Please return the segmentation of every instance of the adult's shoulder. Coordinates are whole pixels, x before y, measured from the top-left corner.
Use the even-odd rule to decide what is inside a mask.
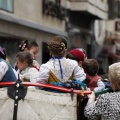
[[[115,99],[118,95],[120,98],[120,92],[111,92],[109,93],[109,92],[98,96],[97,100],[98,99],[107,100],[108,101],[112,99]]]

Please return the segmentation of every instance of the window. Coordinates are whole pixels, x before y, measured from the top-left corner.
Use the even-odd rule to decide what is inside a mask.
[[[13,12],[14,10],[14,0],[0,0],[0,9],[10,12]]]

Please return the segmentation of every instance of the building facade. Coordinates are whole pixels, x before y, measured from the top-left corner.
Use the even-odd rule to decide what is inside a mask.
[[[23,2],[20,1],[22,0],[0,0],[0,28],[3,28],[1,29],[0,30],[0,44],[7,49],[8,56],[9,56],[13,59],[16,53],[17,51],[18,53],[18,44],[24,39],[32,40],[33,39],[37,41],[40,47],[40,51],[38,55],[39,64],[40,63],[42,63],[42,57],[45,52],[42,52],[44,47],[44,42],[48,42],[54,34],[55,35],[62,35],[67,36],[67,34],[65,30],[65,21],[66,20],[55,17],[51,16],[53,15],[48,15],[43,12],[43,6],[48,4],[50,4],[45,1],[44,5],[42,0],[26,0]],[[63,1],[60,6],[65,6],[65,1]],[[58,4],[53,1],[50,2],[53,4],[54,4],[52,7],[56,4]],[[46,8],[44,9],[48,9],[50,8]]]
[[[15,55],[18,51],[18,44],[24,39],[32,40],[36,40],[38,43],[40,47],[40,51],[37,58],[40,64],[46,62],[49,58],[49,53],[46,46],[46,42],[50,40],[52,36],[57,35],[62,35],[67,37],[68,39],[68,47],[69,49],[79,47],[83,47],[87,52],[88,53],[88,57],[93,57],[93,47],[95,42],[94,33],[94,21],[97,19],[107,19],[108,17],[108,4],[107,0],[24,0],[24,2],[21,2],[21,0],[0,0],[0,42],[1,46],[6,48],[8,55],[14,63],[14,57]]]
[[[72,48],[79,47],[80,47],[84,48],[87,52],[88,59],[89,58],[94,58],[98,60],[100,67],[100,69],[105,69],[103,70],[107,71],[108,64],[107,60],[108,58],[102,53],[104,53],[104,49],[105,31],[106,28],[105,21],[108,20],[109,14],[109,5],[108,0],[70,0],[66,3],[68,4],[69,14],[69,21],[68,28],[69,32],[68,33],[71,40],[74,44],[74,41],[78,41],[80,42],[76,42]]]
[[[94,55],[96,55],[95,57],[100,61],[102,68],[107,71],[109,65],[114,64],[112,63],[119,62],[120,60],[120,1],[118,0],[108,0],[108,5],[109,9],[108,14],[108,19],[102,20],[96,20],[97,24],[98,22],[99,24],[94,25],[98,27],[95,28],[100,29],[98,30],[102,32],[99,32],[99,35],[103,37],[100,37],[98,35],[98,40],[96,36],[97,43],[101,45],[101,48],[99,52],[97,52],[99,53]],[[98,34],[97,32],[96,34]],[[101,40],[99,39],[101,38]],[[97,47],[96,49],[98,49]]]

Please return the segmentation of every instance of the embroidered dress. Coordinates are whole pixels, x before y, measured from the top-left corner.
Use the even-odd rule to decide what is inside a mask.
[[[96,101],[96,102],[89,104],[85,107],[84,115],[85,113],[85,115],[88,119],[89,120],[98,120],[99,117],[101,117],[101,120],[120,120],[120,91],[118,91],[116,92],[103,94],[98,97]]]
[[[75,79],[83,81],[86,77],[86,73],[85,75],[83,68],[79,67],[77,62],[73,60],[69,59],[66,59],[64,56],[63,58],[59,58],[51,59],[46,63],[41,65],[39,73],[40,75],[38,81],[39,82],[49,83],[54,82],[65,82],[70,79]]]
[[[37,71],[36,68],[32,67],[29,67],[21,71],[18,70],[18,72],[20,76],[21,79],[26,82],[37,82],[37,79],[39,75],[38,69]]]
[[[40,67],[39,63],[35,60],[33,60],[33,64],[34,68],[36,68],[39,72]]]

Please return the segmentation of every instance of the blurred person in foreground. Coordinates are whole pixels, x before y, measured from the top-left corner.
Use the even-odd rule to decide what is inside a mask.
[[[2,47],[0,45],[0,82],[13,82],[17,80],[17,78],[13,70],[11,65],[6,61],[6,54],[4,52]]]
[[[7,53],[5,48],[2,48],[4,53],[4,60],[6,60],[11,66],[9,59],[7,57]],[[17,79],[18,79],[18,74],[16,70],[12,67],[13,70],[15,74]]]
[[[88,95],[88,102],[84,110],[84,113],[86,117],[90,120],[99,120],[97,119],[106,120],[120,120],[120,63],[115,63],[111,65],[110,64],[108,74],[110,81],[111,86],[113,90],[114,91],[110,93],[106,93],[98,96],[96,100],[95,99],[95,95],[93,91],[92,94]]]

